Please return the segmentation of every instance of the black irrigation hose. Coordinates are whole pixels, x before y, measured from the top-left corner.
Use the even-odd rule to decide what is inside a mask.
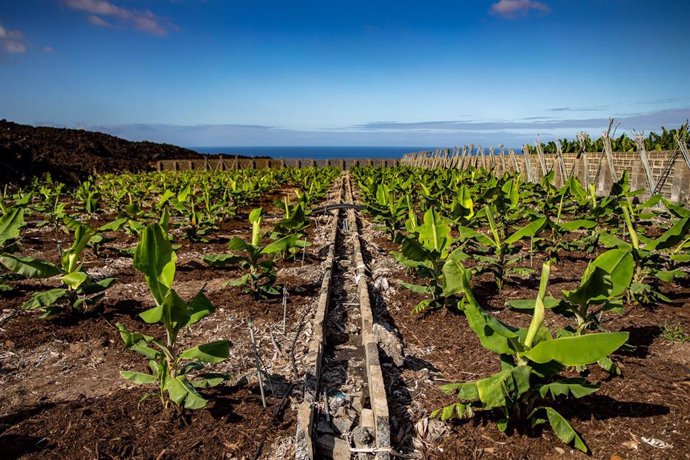
[[[360,205],[348,203],[339,203],[337,204],[332,204],[317,208],[311,211],[312,214],[324,214],[332,210],[349,209],[354,209],[360,211],[365,208]]]

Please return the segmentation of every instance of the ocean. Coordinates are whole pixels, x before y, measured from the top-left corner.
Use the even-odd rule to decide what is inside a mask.
[[[366,146],[287,146],[283,147],[269,146],[238,146],[234,147],[222,146],[209,146],[205,147],[187,147],[197,152],[209,154],[222,154],[253,156],[267,156],[277,159],[289,159],[293,158],[308,159],[336,159],[359,158],[401,158],[403,154],[425,150],[434,150],[430,147],[394,147],[388,146],[384,147]]]

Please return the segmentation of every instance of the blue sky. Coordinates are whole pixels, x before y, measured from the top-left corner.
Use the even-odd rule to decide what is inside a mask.
[[[678,125],[690,117],[690,92],[686,78],[690,71],[690,2],[673,0],[538,0],[395,1],[123,0],[0,0],[0,117],[23,123],[96,129],[134,140],[146,139],[185,145],[404,145],[450,146],[468,143],[513,146],[575,134],[583,129],[598,137],[612,116],[621,122],[619,130],[649,130]]]

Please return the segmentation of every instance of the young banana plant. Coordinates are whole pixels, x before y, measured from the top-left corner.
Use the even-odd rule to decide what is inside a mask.
[[[561,374],[566,368],[586,366],[608,356],[622,346],[628,339],[628,332],[596,333],[579,336],[553,338],[548,328],[544,326],[545,308],[544,302],[550,271],[550,262],[543,264],[540,285],[529,329],[511,326],[493,317],[480,306],[470,289],[470,271],[465,269],[462,279],[464,296],[459,306],[464,312],[470,328],[475,332],[484,348],[497,354],[501,364],[501,370],[493,375],[474,381],[444,385],[442,389],[449,394],[456,394],[458,402],[436,410],[431,414],[444,420],[455,418],[465,419],[473,417],[475,411],[493,411],[499,414],[498,429],[504,431],[512,427],[518,430],[532,432],[537,427],[548,424],[560,440],[584,452],[588,452],[587,446],[570,424],[553,406],[558,399],[585,397],[597,391],[597,386],[580,377],[568,377]]]
[[[429,308],[439,308],[447,304],[452,297],[457,293],[457,287],[452,281],[452,277],[447,276],[456,261],[464,260],[468,256],[459,248],[451,250],[453,239],[450,233],[450,227],[446,219],[438,215],[434,207],[427,209],[421,225],[414,224],[414,232],[402,242],[401,251],[392,254],[401,264],[414,269],[418,275],[429,280],[429,285],[420,285],[403,282],[400,284],[414,292],[431,296],[431,298],[422,300],[413,309],[413,313],[420,313]],[[408,228],[413,228],[411,223]]]
[[[103,297],[106,289],[113,283],[114,278],[107,278],[97,281],[84,271],[80,262],[81,255],[96,232],[88,226],[79,224],[75,229],[73,245],[67,250],[62,252],[60,267],[41,259],[4,254],[0,254],[0,262],[10,270],[29,278],[48,278],[59,275],[62,283],[61,287],[34,293],[28,301],[21,307],[30,310],[43,310],[43,318],[52,316],[61,312],[83,312],[89,307],[98,304]]]
[[[558,335],[570,334],[581,335],[591,330],[601,330],[600,321],[601,314],[606,311],[613,311],[622,314],[623,302],[623,295],[629,287],[633,277],[634,261],[631,253],[625,249],[613,249],[603,253],[591,262],[586,268],[579,285],[576,289],[562,291],[562,299],[558,300],[549,296],[544,297],[545,308],[551,309],[568,317],[574,317],[576,321],[575,328],[569,327]],[[512,308],[519,310],[531,310],[535,308],[535,302],[532,298],[527,300],[512,300],[505,303]]]
[[[238,264],[248,272],[239,278],[228,282],[229,286],[247,286],[249,291],[257,297],[263,298],[279,295],[281,291],[275,285],[277,277],[276,262],[273,258],[276,254],[288,252],[291,248],[306,247],[306,242],[300,239],[300,235],[294,234],[283,237],[262,246],[262,226],[263,212],[262,208],[256,208],[249,213],[249,221],[252,225],[251,241],[245,241],[236,236],[228,242],[228,247],[233,253],[225,254],[211,255],[204,257],[204,261],[210,265],[220,267]]]
[[[5,254],[10,254],[16,251],[17,247],[17,241],[20,237],[20,230],[25,226],[24,215],[24,207],[18,206],[12,206],[5,209],[0,221],[0,257]],[[12,287],[4,283],[0,283],[0,292],[12,291]],[[7,277],[4,275],[0,275],[0,279],[4,280]]]
[[[627,292],[629,299],[644,305],[648,305],[658,302],[668,302],[672,301],[659,291],[659,282],[672,282],[677,278],[684,278],[688,275],[673,264],[683,264],[686,259],[688,244],[687,236],[690,231],[690,215],[677,220],[661,235],[655,239],[649,238],[639,232],[636,223],[636,213],[630,200],[624,200],[621,205],[626,230],[629,242],[617,237],[610,233],[604,232],[600,235],[599,242],[605,246],[619,248],[630,253],[634,261],[634,272],[632,282]]]
[[[173,287],[177,256],[163,227],[159,224],[151,224],[143,231],[134,256],[134,267],[144,275],[156,305],[138,315],[148,324],[161,324],[165,333],[165,339],[129,331],[124,324],[117,323],[117,327],[127,349],[140,353],[148,360],[149,373],[127,370],[119,371],[123,377],[137,384],[158,386],[158,392],[145,395],[143,399],[156,393],[166,409],[171,401],[180,408],[191,409],[202,409],[207,402],[196,389],[215,386],[227,379],[225,374],[199,372],[208,364],[222,362],[228,358],[231,344],[228,340],[220,340],[182,350],[179,349],[178,336],[181,330],[195,324],[214,311],[214,307],[204,294],[203,287],[189,303],[179,296]]]
[[[530,222],[506,237],[504,227],[497,226],[494,217],[494,212],[490,206],[485,206],[484,212],[489,225],[489,235],[465,226],[458,226],[462,239],[475,241],[484,248],[485,252],[476,256],[483,267],[478,271],[482,272],[486,271],[494,274],[496,284],[500,290],[503,286],[505,278],[513,274],[524,274],[532,272],[527,268],[515,267],[522,257],[518,255],[519,247],[515,244],[525,238],[534,238],[544,227],[547,221],[547,217],[540,217]]]
[[[288,235],[300,233],[308,227],[310,223],[306,215],[305,201],[299,201],[293,205],[287,196],[282,200],[276,200],[274,205],[282,211],[284,215],[283,219],[275,224],[273,231],[271,233],[272,239],[277,239]]]

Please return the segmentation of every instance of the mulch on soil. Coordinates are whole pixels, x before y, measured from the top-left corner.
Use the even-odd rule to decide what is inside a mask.
[[[17,311],[32,293],[50,287],[56,280],[13,280],[14,291],[5,295],[0,328],[0,382],[4,390],[0,395],[0,458],[255,458],[283,458],[294,456],[293,447],[295,412],[292,406],[299,392],[284,397],[292,379],[299,374],[311,331],[310,316],[322,273],[321,264],[327,218],[306,230],[308,240],[313,242],[303,256],[278,263],[278,282],[287,288],[287,321],[283,330],[283,304],[281,298],[258,300],[238,287],[226,287],[225,282],[241,275],[239,268],[214,268],[202,263],[203,255],[227,252],[227,242],[232,236],[248,237],[252,228],[245,218],[249,209],[240,209],[236,218],[224,222],[206,243],[179,239],[175,290],[188,300],[203,287],[217,311],[179,335],[182,347],[224,338],[233,341],[230,359],[215,366],[214,370],[230,374],[230,380],[219,387],[201,392],[210,400],[206,408],[179,414],[173,406],[165,410],[156,395],[139,403],[142,397],[156,386],[136,386],[119,376],[119,369],[146,371],[146,360],[137,353],[125,350],[115,324],[122,323],[129,329],[161,338],[161,326],[145,324],[138,315],[154,302],[142,275],[133,268],[131,259],[118,251],[136,245],[137,237],[117,232],[98,257],[89,249],[83,255],[84,268],[101,276],[114,276],[116,280],[99,307],[82,315],[60,315],[44,321],[34,312]],[[22,254],[59,261],[57,241],[71,243],[72,236],[49,228],[29,228]],[[268,408],[262,408],[247,320],[252,319],[260,354],[272,381],[265,386]],[[260,204],[267,205],[291,190],[284,189],[263,197]],[[92,224],[106,223],[113,216],[99,216]],[[269,213],[267,220],[276,219]]]
[[[35,457],[46,458],[153,458],[157,459],[190,458],[251,458],[265,446],[271,446],[280,435],[294,430],[295,417],[291,411],[285,411],[282,398],[268,397],[268,407],[264,409],[257,388],[227,387],[205,393],[211,400],[206,409],[180,414],[173,406],[165,409],[155,395],[139,403],[144,394],[142,390],[122,390],[97,398],[81,397],[75,401],[57,403],[47,402],[29,406],[0,419],[0,425],[4,430],[0,439],[0,448],[3,458]]]
[[[377,321],[397,332],[404,342],[406,353],[405,365],[399,368],[382,353],[392,416],[393,445],[402,452],[419,455],[423,458],[569,458],[586,456],[559,441],[550,429],[529,433],[500,433],[495,425],[496,414],[481,413],[469,420],[447,423],[427,418],[433,410],[454,402],[454,397],[446,395],[440,390],[441,385],[486,377],[500,369],[498,357],[484,349],[460,312],[448,309],[415,315],[410,311],[424,297],[400,286],[398,281],[425,284],[391,258],[390,252],[399,248],[365,222],[365,236],[371,243],[367,245],[372,270],[389,274],[391,289],[382,292],[375,291]],[[596,458],[687,458],[690,447],[690,343],[670,343],[661,336],[664,325],[679,325],[690,332],[690,284],[687,280],[674,286],[664,287],[664,292],[675,301],[670,305],[659,305],[652,309],[627,304],[624,315],[606,314],[602,322],[605,329],[628,331],[634,350],[615,354],[615,358],[622,371],[622,377],[612,377],[595,366],[587,379],[602,386],[598,392],[582,399],[559,402],[557,408],[580,434]],[[538,288],[538,273],[527,280],[515,278],[508,281],[499,293],[490,274],[473,278],[473,290],[480,303],[507,324],[525,327],[529,324],[530,316],[504,308],[505,300],[535,297]],[[549,291],[559,298],[561,290],[576,287],[591,255],[566,253],[553,267]],[[553,329],[566,326],[567,320],[548,311],[545,323]],[[665,448],[653,447],[643,439],[653,443],[655,438],[673,446]],[[535,258],[534,266],[540,267],[542,261]]]

